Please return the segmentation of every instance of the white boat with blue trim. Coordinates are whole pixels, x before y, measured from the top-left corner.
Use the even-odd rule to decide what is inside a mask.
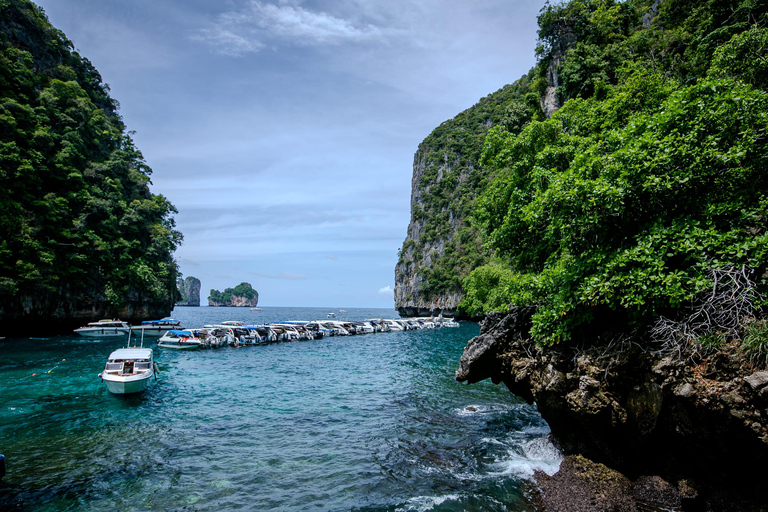
[[[153,359],[153,350],[149,348],[122,348],[111,353],[103,371],[99,376],[106,385],[109,392],[118,395],[123,395],[139,393],[144,391],[155,374],[155,367]]]
[[[101,337],[124,336],[129,334],[131,329],[129,325],[125,322],[118,320],[103,319],[96,322],[90,322],[85,326],[74,330],[74,332],[82,336],[91,337]]]

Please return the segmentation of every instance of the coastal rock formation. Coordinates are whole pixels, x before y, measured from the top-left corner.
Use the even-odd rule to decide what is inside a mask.
[[[208,306],[215,306],[254,307],[258,305],[259,293],[248,283],[243,282],[234,288],[228,288],[221,292],[212,289],[208,301]]]
[[[93,64],[78,52],[72,42],[48,20],[43,9],[29,0],[2,0],[0,8],[0,182],[3,193],[0,220],[0,335],[36,336],[62,333],[99,318],[134,320],[166,316],[175,303],[177,268],[172,254],[183,238],[174,228],[175,208],[164,196],[150,192],[151,172],[118,111],[119,105]]]
[[[59,289],[50,293],[41,293],[35,296],[18,297],[0,302],[0,335],[24,337],[53,335],[67,333],[92,321],[104,318],[117,318],[130,323],[137,323],[148,318],[161,318],[169,315],[173,307],[170,296],[164,301],[158,301],[144,295],[140,290],[129,289],[122,304],[114,307],[104,296],[93,291],[89,294],[79,294],[66,289]]]
[[[181,295],[181,300],[176,303],[177,306],[200,306],[200,294],[201,284],[200,280],[195,277],[190,276],[183,280],[179,278],[177,285],[179,291]]]
[[[489,378],[495,383],[504,383],[511,392],[536,405],[565,454],[580,455],[619,471],[632,481],[646,475],[656,475],[686,491],[685,496],[698,495],[699,506],[712,510],[764,510],[768,492],[761,481],[762,473],[752,470],[768,463],[768,371],[752,364],[739,349],[738,342],[733,342],[706,357],[688,352],[662,353],[649,350],[631,338],[589,347],[540,347],[526,339],[534,308],[512,308],[508,314],[491,314],[482,324],[481,334],[468,342],[456,373],[457,380],[472,383]]]
[[[487,171],[478,163],[485,137],[489,130],[496,125],[520,123],[519,115],[527,116],[534,110],[526,101],[538,107],[538,96],[526,96],[529,79],[525,77],[483,98],[475,105],[437,127],[419,146],[414,157],[411,190],[411,217],[395,270],[395,306],[402,317],[441,314],[448,316],[458,316],[457,306],[465,297],[461,282],[474,268],[487,262],[491,255],[483,247],[481,238],[469,221],[475,199],[488,181]]]

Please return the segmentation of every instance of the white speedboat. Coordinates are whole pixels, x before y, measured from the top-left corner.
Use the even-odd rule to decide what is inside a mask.
[[[158,347],[169,349],[182,350],[193,350],[199,348],[203,342],[200,339],[196,332],[188,330],[167,330],[158,340]]]
[[[129,335],[130,330],[130,326],[125,322],[118,320],[110,320],[106,319],[88,323],[85,327],[81,327],[73,331],[81,336],[94,337],[121,336]]]
[[[109,392],[118,395],[123,395],[143,392],[147,387],[151,378],[155,375],[154,371],[153,350],[148,348],[122,348],[111,353],[103,371],[99,376],[106,385]]]
[[[175,329],[180,330],[184,328],[180,326],[180,321],[170,318],[164,318],[159,320],[152,320],[144,321],[139,325],[131,326],[130,328],[134,336],[158,337],[162,336],[165,332],[171,329]]]

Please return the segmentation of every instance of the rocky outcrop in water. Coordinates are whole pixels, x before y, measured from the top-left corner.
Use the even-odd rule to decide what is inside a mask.
[[[176,303],[177,306],[200,306],[200,294],[201,284],[200,280],[195,277],[189,276],[183,280],[179,278],[177,285],[179,291],[181,295],[181,300]]]
[[[226,288],[223,293],[212,289],[208,301],[208,306],[215,306],[254,307],[258,305],[259,293],[248,283],[242,282],[234,288]]]
[[[565,454],[580,455],[619,471],[632,481],[646,475],[655,475],[699,498],[695,502],[704,510],[766,510],[768,492],[762,482],[762,473],[753,469],[768,465],[768,372],[751,364],[734,342],[705,357],[685,351],[673,354],[654,352],[631,338],[587,348],[537,346],[527,339],[533,308],[512,308],[508,314],[491,314],[482,324],[481,334],[468,342],[456,374],[457,380],[472,383],[489,378],[495,383],[504,383],[511,392],[536,405]]]

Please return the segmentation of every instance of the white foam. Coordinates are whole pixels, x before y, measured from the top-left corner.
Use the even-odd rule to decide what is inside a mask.
[[[511,411],[520,407],[520,404],[511,404],[483,405],[470,404],[462,408],[458,408],[453,410],[454,413],[460,416],[468,416],[492,413],[502,413]]]
[[[551,476],[558,471],[560,464],[563,460],[563,456],[560,452],[551,442],[549,438],[545,436],[530,441],[521,445],[518,450],[509,450],[508,454],[509,458],[498,463],[502,470],[497,474],[508,475],[513,475],[522,479],[531,479],[536,471],[542,471]]]
[[[450,494],[452,495],[440,496],[420,496],[409,499],[406,503],[403,508],[397,508],[395,512],[425,512],[432,510],[436,507],[449,500],[456,501],[460,499],[460,495]]]

